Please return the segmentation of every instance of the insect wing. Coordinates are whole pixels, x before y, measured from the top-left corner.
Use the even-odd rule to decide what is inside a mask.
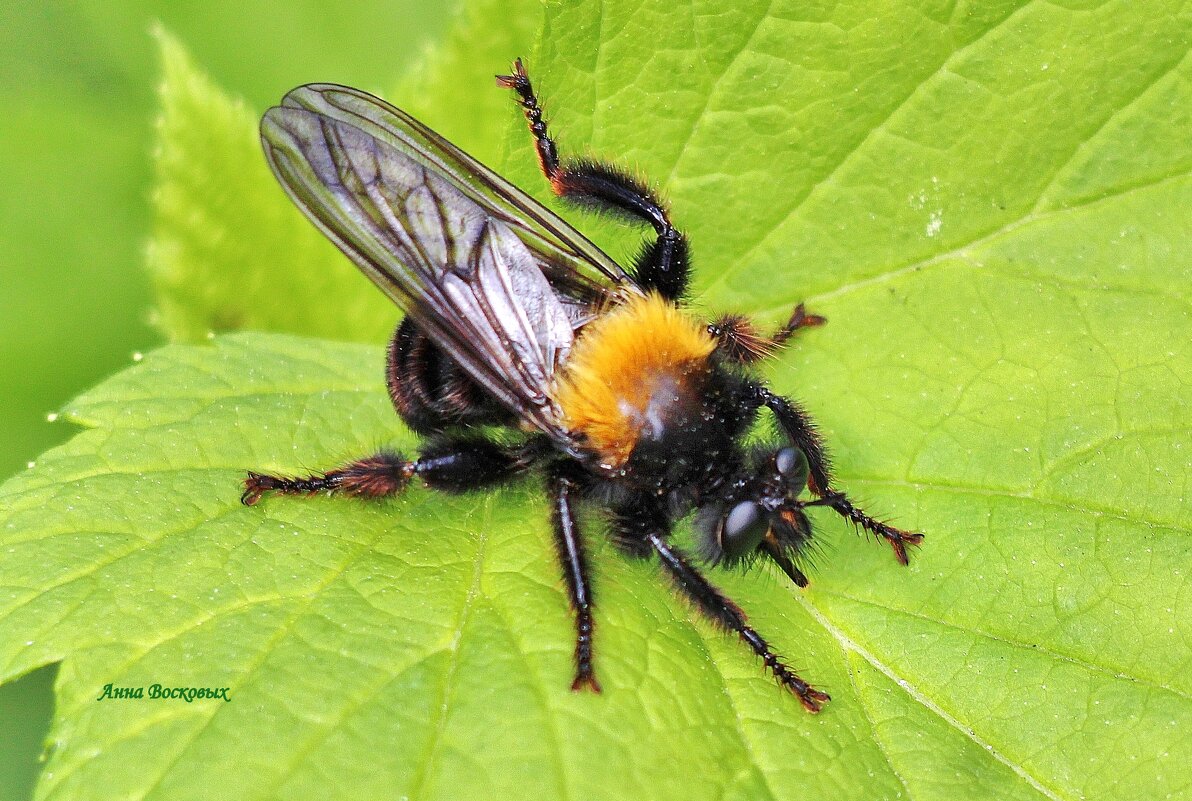
[[[535,255],[507,220],[512,211],[478,203],[479,192],[464,192],[469,183],[430,156],[442,156],[439,151],[416,150],[418,139],[376,135],[378,127],[356,116],[341,120],[296,101],[324,97],[324,88],[304,87],[289,94],[281,106],[268,110],[262,122],[262,140],[269,163],[288,194],[318,226],[447,353],[500,402],[562,443],[567,441],[548,393],[553,372],[573,340],[573,322],[539,265],[544,254]],[[370,99],[366,94],[335,88],[356,100]]]
[[[310,84],[291,91],[282,99],[282,107],[304,108],[324,117],[350,125],[387,144],[442,177],[491,215],[505,222],[526,244],[544,274],[559,293],[590,306],[604,303],[619,289],[633,293],[638,289],[626,272],[577,230],[521,190],[405,112],[364,91],[332,84]]]

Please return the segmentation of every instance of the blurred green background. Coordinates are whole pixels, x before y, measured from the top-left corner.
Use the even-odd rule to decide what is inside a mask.
[[[417,57],[448,30],[460,4],[452,0],[356,0],[349,2],[218,0],[195,4],[128,0],[85,0],[81,2],[13,0],[0,8],[0,244],[0,480],[22,469],[41,452],[72,435],[68,424],[47,424],[46,416],[82,390],[129,363],[133,353],[160,345],[161,336],[149,326],[150,288],[143,267],[143,247],[149,232],[152,130],[158,69],[157,48],[148,31],[158,21],[179,38],[219,85],[261,110],[297,84],[317,80],[371,87],[393,86]],[[30,797],[38,757],[51,717],[53,669],[44,669],[0,689],[0,801]]]

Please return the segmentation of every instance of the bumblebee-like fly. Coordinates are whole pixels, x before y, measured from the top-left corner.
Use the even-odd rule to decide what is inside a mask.
[[[901,564],[923,535],[894,528],[863,513],[833,483],[825,448],[803,408],[765,388],[750,368],[803,328],[825,322],[798,305],[786,325],[766,336],[739,314],[702,324],[679,307],[690,277],[688,245],[662,201],[646,185],[607,163],[561,160],[521,60],[497,84],[515,91],[535,143],[539,165],[556,196],[652,226],[655,234],[627,271],[559,217],[407,114],[362,91],[323,83],[296,88],[265,114],[260,130],[267,160],[287,193],[315,224],[406,313],[387,351],[387,385],[397,413],[425,439],[415,460],[385,451],[320,474],[292,477],[249,472],[242,501],[252,506],[267,492],[298,494],[331,492],[370,498],[392,496],[416,476],[434,489],[458,493],[508,482],[533,470],[546,479],[555,544],[574,612],[576,633],[574,689],[600,690],[593,664],[593,601],[589,567],[575,514],[576,503],[594,503],[607,510],[610,536],[626,555],[657,558],[678,589],[715,622],[738,634],[780,682],[814,713],[828,697],[795,675],[728,597],[710,583],[670,537],[674,523],[693,513],[701,558],[715,565],[770,559],[799,587],[808,584],[800,565],[813,535],[806,507],[826,506],[890,544]],[[765,445],[742,444],[764,407],[774,416],[781,439]]]

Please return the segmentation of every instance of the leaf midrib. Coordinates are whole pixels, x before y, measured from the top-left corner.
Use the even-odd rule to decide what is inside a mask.
[[[1052,801],[1076,801],[1067,799],[1045,785],[1026,769],[1004,755],[990,743],[979,737],[973,729],[963,724],[929,699],[910,682],[898,676],[893,669],[883,663],[834,625],[828,617],[803,593],[795,593],[796,599],[837,641],[842,649],[857,654],[901,689],[913,700],[929,711],[949,726],[962,734],[999,762],[1010,769],[1039,793]],[[858,695],[859,702],[864,706],[864,700]]]

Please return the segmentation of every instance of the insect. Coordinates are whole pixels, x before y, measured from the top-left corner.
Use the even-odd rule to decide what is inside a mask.
[[[720,566],[770,560],[801,588],[808,582],[800,567],[813,535],[806,508],[825,506],[889,544],[901,564],[923,535],[895,528],[864,513],[833,482],[827,453],[807,413],[795,402],[770,391],[752,369],[801,329],[825,322],[799,305],[780,329],[765,335],[741,314],[702,324],[680,307],[690,278],[689,246],[662,200],[641,181],[605,162],[561,159],[521,59],[497,84],[514,92],[527,120],[539,166],[557,197],[654,228],[631,268],[625,270],[554,213],[405,113],[362,91],[324,83],[298,87],[264,115],[260,133],[268,162],[285,190],[306,215],[406,313],[387,350],[387,388],[399,416],[425,440],[413,459],[386,450],[321,473],[295,477],[248,472],[241,501],[252,506],[267,493],[305,495],[328,492],[373,499],[396,495],[416,476],[433,489],[457,493],[507,483],[532,472],[542,476],[548,493],[554,542],[573,613],[576,637],[572,689],[601,690],[593,665],[594,603],[588,558],[576,515],[577,505],[592,504],[606,510],[609,536],[631,557],[655,557],[680,593],[713,621],[737,635],[808,711],[817,712],[829,697],[800,678],[748,622],[740,608],[706,578],[694,558],[671,542],[675,523],[692,514],[701,561]],[[744,444],[764,410],[774,417],[778,434],[762,444]]]

